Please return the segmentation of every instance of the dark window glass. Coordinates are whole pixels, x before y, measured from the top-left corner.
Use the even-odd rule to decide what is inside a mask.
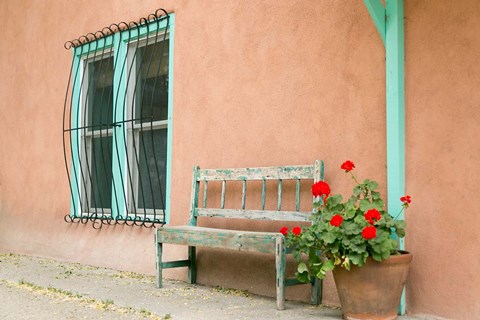
[[[112,136],[108,137],[95,137],[91,139],[91,170],[92,182],[90,204],[91,208],[111,208],[112,186],[112,161],[111,157],[112,151]]]
[[[161,129],[157,130],[139,132],[140,139],[139,144],[139,170],[138,203],[138,207],[142,209],[164,209],[165,200],[166,172],[167,133],[167,129]],[[154,198],[152,198],[152,190]],[[143,198],[142,196],[143,189]]]
[[[139,48],[136,55],[136,65],[138,76],[135,99],[136,111],[136,118],[144,122],[166,120],[168,116],[168,80],[169,42],[166,40],[160,42]]]
[[[110,125],[112,122],[113,116],[113,98],[113,92],[112,88],[113,82],[113,57],[109,57],[104,59],[90,62],[88,64],[88,84],[87,88],[88,114],[88,125],[93,127],[88,129],[91,131],[94,130],[107,129],[106,125]]]

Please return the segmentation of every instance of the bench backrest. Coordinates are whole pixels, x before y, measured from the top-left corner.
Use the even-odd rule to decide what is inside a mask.
[[[200,169],[197,165],[193,171],[193,183],[191,196],[190,225],[196,225],[197,221],[197,217],[215,217],[248,219],[290,221],[308,221],[312,211],[305,212],[300,211],[300,200],[301,184],[302,180],[309,180],[315,182],[323,180],[324,174],[324,165],[323,161],[316,160],[313,165],[282,166],[272,167],[243,168],[223,169]],[[225,200],[227,185],[228,181],[240,181],[242,184],[242,193],[241,206],[237,209],[229,209],[225,208]],[[247,183],[250,181],[256,181],[261,184],[261,209],[257,210],[252,210],[246,209],[247,189]],[[283,181],[292,180],[296,181],[295,194],[295,211],[282,211]],[[221,182],[222,186],[221,191],[220,208],[207,208],[208,186],[208,181],[214,181]],[[265,206],[267,189],[267,181],[276,180],[278,189],[276,210],[265,210]],[[200,184],[203,183],[203,197],[202,206],[199,208]]]

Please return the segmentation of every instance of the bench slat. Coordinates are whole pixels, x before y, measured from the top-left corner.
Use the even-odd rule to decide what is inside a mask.
[[[266,180],[264,179],[262,179],[262,210],[266,209],[265,208],[266,192]]]
[[[310,221],[311,212],[280,211],[258,210],[227,209],[209,208],[196,208],[196,216],[209,217],[231,218],[248,219],[262,220],[283,221],[300,221],[305,222]]]
[[[278,190],[277,207],[277,211],[279,211],[281,210],[282,200],[282,179],[278,180]]]
[[[280,233],[275,233],[239,231],[224,229],[207,228],[186,226],[178,226],[176,227],[163,227],[158,229],[157,234],[157,241],[165,243],[194,246],[198,246],[218,248],[224,248],[239,251],[245,251],[267,253],[275,253],[275,239],[278,237],[283,237]]]
[[[275,180],[282,179],[286,180],[293,179],[313,179],[315,172],[314,166],[305,165],[303,166],[270,167],[246,168],[216,169],[200,169],[197,179],[210,181],[233,180]]]
[[[224,209],[225,203],[225,199],[226,185],[226,181],[224,180],[222,181],[222,185],[221,202],[221,209]]]
[[[301,186],[300,179],[297,179],[296,188],[296,211],[299,211],[300,209],[300,188]]]
[[[242,192],[242,201],[241,208],[244,209],[245,209],[246,203],[246,180],[243,181]]]
[[[203,204],[203,208],[206,208],[207,206],[207,199],[208,185],[208,181],[204,181],[204,187]]]

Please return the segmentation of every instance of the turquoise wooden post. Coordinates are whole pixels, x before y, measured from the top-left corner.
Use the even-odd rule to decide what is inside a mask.
[[[174,49],[175,27],[175,14],[171,13],[169,17],[169,53],[168,96],[168,120],[167,143],[167,161],[166,184],[166,211],[165,209],[166,215],[165,221],[168,225],[170,222],[170,209],[171,203],[170,199],[171,193],[172,169],[172,158],[173,150],[172,152],[173,142],[173,109],[174,105],[173,101],[174,95],[173,96],[174,73]],[[163,21],[161,27],[165,28],[166,21]]]
[[[386,9],[383,5],[380,0],[363,0],[366,6],[384,43],[386,51],[386,106],[387,148],[387,177],[388,211],[394,215],[402,209],[399,199],[405,192],[405,130],[404,89],[404,0],[386,0]],[[403,293],[399,310],[400,314],[405,314],[405,294]],[[400,239],[400,249],[404,249],[404,240]],[[404,219],[403,212],[399,219]]]

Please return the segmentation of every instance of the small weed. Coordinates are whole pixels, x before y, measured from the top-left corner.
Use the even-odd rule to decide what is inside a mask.
[[[141,312],[139,313],[145,317],[148,317],[152,315],[152,312],[143,308],[141,308],[139,312]]]
[[[110,308],[110,307],[114,305],[114,304],[113,300],[107,299],[108,300],[103,300],[98,303],[98,306],[103,309],[105,310]]]
[[[213,291],[226,294],[231,295],[242,297],[250,297],[250,293],[246,290],[241,290],[230,288],[226,288],[219,286],[215,286],[217,287],[212,288]]]

